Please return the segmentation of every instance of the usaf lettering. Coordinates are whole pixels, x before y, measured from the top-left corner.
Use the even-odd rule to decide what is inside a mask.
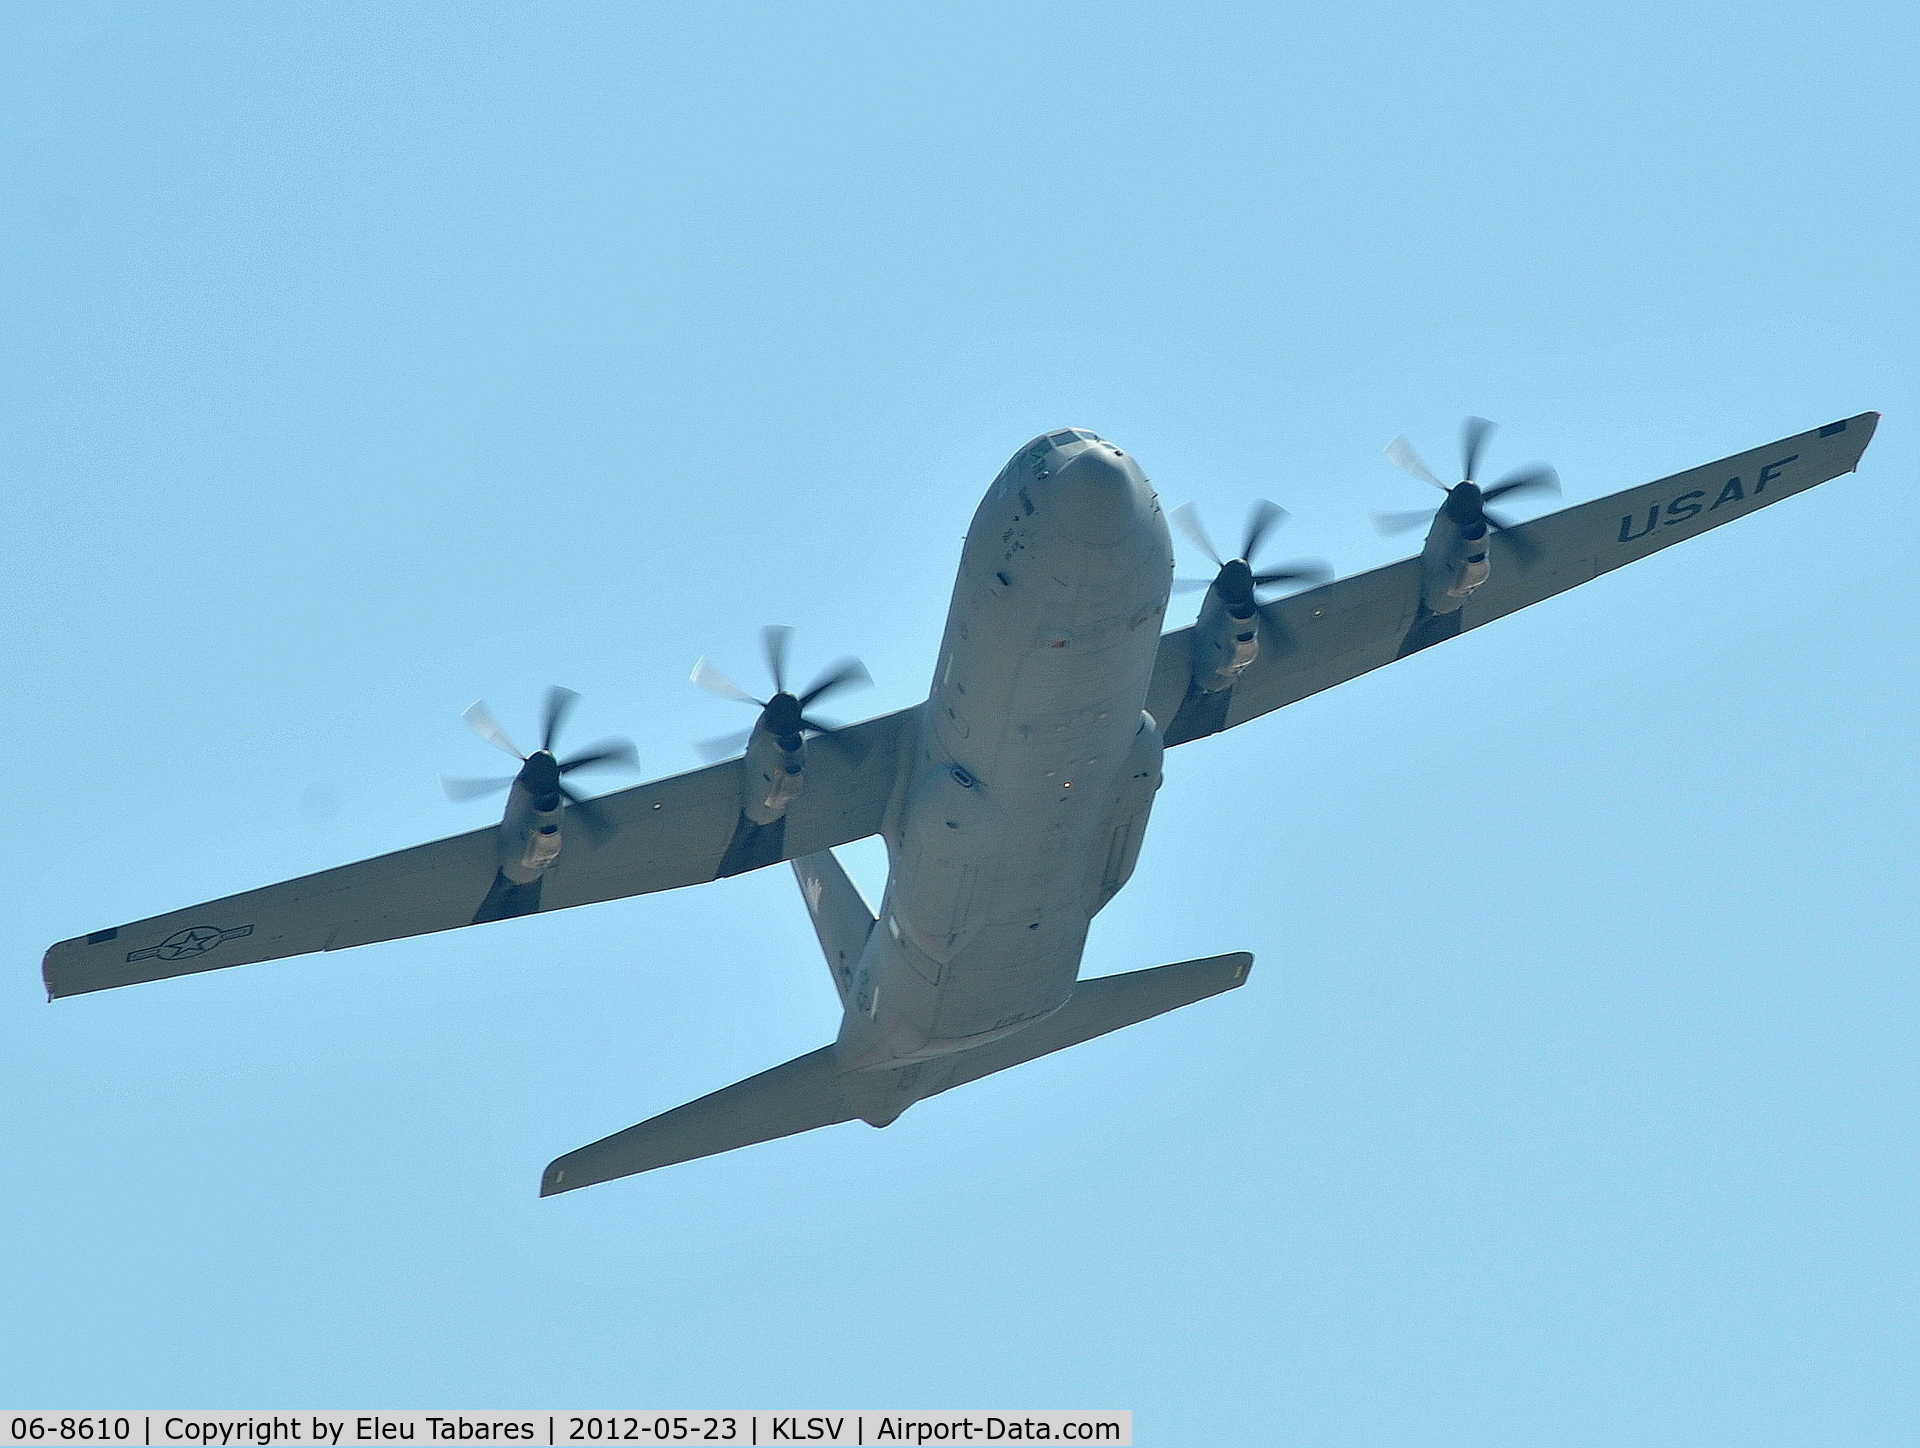
[[[1681,495],[1666,504],[1663,509],[1658,502],[1650,507],[1644,527],[1634,530],[1639,520],[1636,514],[1622,517],[1618,542],[1626,543],[1645,537],[1658,526],[1673,526],[1690,520],[1704,509],[1710,512],[1730,503],[1744,501],[1747,495],[1741,477],[1735,476],[1726,482],[1710,505],[1700,502],[1707,496],[1706,491],[1697,489]],[[1769,483],[1775,481],[1787,464],[1797,460],[1798,455],[1790,455],[1761,469],[1752,488],[1752,496],[1758,497]]]

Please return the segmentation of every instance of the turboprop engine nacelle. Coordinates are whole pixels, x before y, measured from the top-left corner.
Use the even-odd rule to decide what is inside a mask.
[[[1479,490],[1468,482],[1455,487],[1454,494],[1472,494],[1463,507],[1455,508],[1452,494],[1436,519],[1422,561],[1423,602],[1431,613],[1445,613],[1459,609],[1469,595],[1486,581],[1490,574],[1489,558],[1490,530],[1487,522],[1480,514]]]
[[[563,844],[561,821],[567,803],[561,792],[558,766],[552,754],[542,750],[529,757],[512,788],[500,827],[501,869],[508,879],[520,884],[532,883],[558,858]]]
[[[463,713],[468,725],[482,738],[522,763],[516,775],[484,779],[441,779],[450,800],[476,798],[506,788],[510,792],[498,831],[501,874],[513,884],[533,884],[559,855],[562,845],[561,816],[570,805],[580,811],[580,822],[595,842],[612,828],[591,803],[563,782],[563,776],[577,770],[637,762],[632,743],[624,740],[610,740],[561,761],[553,750],[565,719],[580,696],[556,685],[547,692],[540,749],[523,755],[495,721],[483,702],[476,702]]]
[[[804,790],[807,749],[805,738],[797,727],[790,732],[777,733],[763,724],[755,728],[749,740],[743,765],[747,785],[743,811],[756,824],[769,824],[783,816]]]
[[[1201,693],[1216,693],[1231,688],[1259,655],[1259,617],[1250,586],[1243,600],[1229,601],[1217,586],[1209,589],[1191,636],[1193,685]]]
[[[1492,532],[1502,534],[1507,556],[1524,569],[1539,557],[1539,545],[1500,516],[1488,511],[1488,506],[1506,497],[1532,491],[1559,492],[1556,471],[1542,464],[1524,468],[1484,488],[1477,480],[1480,460],[1495,424],[1481,418],[1468,417],[1462,427],[1462,481],[1450,487],[1421,462],[1404,437],[1396,437],[1385,449],[1389,461],[1447,495],[1432,521],[1421,553],[1422,604],[1426,614],[1441,615],[1458,612],[1470,594],[1487,581],[1491,571],[1489,552]],[[1384,532],[1398,532],[1418,525],[1422,515],[1419,511],[1375,515],[1376,525]]]
[[[755,698],[700,659],[693,670],[692,681],[721,696],[758,707],[762,713],[745,738],[742,811],[750,822],[764,826],[779,820],[804,790],[807,752],[806,734],[831,734],[836,726],[808,717],[807,711],[814,703],[841,689],[871,682],[864,667],[855,659],[844,659],[798,695],[786,687],[786,660],[792,629],[776,625],[762,629],[763,646],[776,691],[766,701]],[[739,747],[742,736],[734,735],[703,745],[715,759]]]
[[[1218,568],[1208,590],[1191,635],[1191,687],[1198,694],[1217,694],[1230,690],[1259,654],[1262,623],[1257,590],[1264,587],[1323,582],[1332,571],[1318,560],[1301,560],[1278,569],[1256,570],[1251,560],[1272,528],[1286,519],[1285,509],[1261,499],[1250,514],[1240,556],[1222,560],[1191,503],[1174,510],[1173,520]]]

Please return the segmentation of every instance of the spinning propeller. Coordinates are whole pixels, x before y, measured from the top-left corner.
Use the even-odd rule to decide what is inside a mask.
[[[561,777],[574,771],[614,764],[637,766],[637,752],[630,740],[612,739],[563,761],[555,757],[554,746],[566,719],[580,697],[576,692],[556,685],[548,690],[543,711],[541,745],[532,755],[523,754],[499,726],[483,702],[475,702],[462,715],[476,734],[524,764],[515,775],[481,779],[442,779],[442,786],[449,799],[460,801],[495,793],[520,781],[534,798],[535,809],[552,810],[563,797],[574,809],[596,843],[612,832],[612,825],[592,802],[561,783]]]
[[[1538,545],[1509,530],[1516,526],[1485,510],[1487,504],[1528,491],[1559,492],[1559,480],[1553,467],[1541,465],[1520,469],[1483,490],[1476,480],[1481,454],[1496,425],[1486,419],[1470,416],[1464,420],[1462,431],[1462,481],[1450,488],[1438,479],[1414,453],[1404,436],[1397,437],[1384,449],[1389,461],[1448,495],[1440,511],[1469,537],[1483,536],[1475,531],[1476,525],[1506,534],[1508,544],[1523,567],[1538,557]],[[1382,533],[1399,533],[1428,522],[1435,514],[1422,510],[1418,511],[1373,514],[1373,521]]]
[[[692,670],[692,681],[718,695],[762,708],[759,725],[775,736],[788,753],[798,747],[804,734],[829,735],[840,726],[809,718],[806,710],[835,691],[871,684],[871,676],[857,658],[847,658],[835,664],[798,695],[787,689],[787,658],[793,629],[773,624],[762,629],[763,655],[776,692],[764,701],[745,692],[701,658]],[[738,752],[755,732],[752,728],[702,742],[694,747],[711,762]]]
[[[1332,570],[1320,560],[1300,560],[1280,569],[1255,573],[1251,561],[1270,530],[1289,516],[1285,510],[1263,499],[1251,509],[1240,555],[1223,562],[1191,503],[1183,505],[1172,512],[1173,521],[1219,570],[1213,580],[1176,580],[1175,591],[1188,592],[1209,587],[1216,588],[1230,611],[1242,617],[1259,604],[1254,592],[1259,588],[1286,584],[1323,582],[1332,576]]]

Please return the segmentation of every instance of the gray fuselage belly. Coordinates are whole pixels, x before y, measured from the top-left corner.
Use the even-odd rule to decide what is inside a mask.
[[[1173,566],[1167,528],[1151,489],[1131,456],[1086,435],[1062,446],[1039,439],[1015,456],[987,494],[970,527],[904,804],[885,835],[891,862],[887,895],[858,970],[837,1047],[843,1070],[944,1055],[1013,1031],[1059,1008],[1073,989],[1089,921],[1130,868],[1158,776],[1160,738],[1141,714],[1156,656]]]

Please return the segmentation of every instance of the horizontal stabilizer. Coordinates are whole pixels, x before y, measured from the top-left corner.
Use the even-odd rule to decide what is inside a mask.
[[[1254,959],[1249,952],[1234,953],[1078,982],[1067,1004],[1026,1031],[930,1065],[927,1084],[919,1094],[923,1098],[1243,985]]]
[[[917,1100],[1239,986],[1247,977],[1253,956],[1241,952],[1079,982],[1064,1007],[1013,1036],[954,1055],[843,1075],[836,1070],[833,1047],[824,1047],[555,1159],[543,1175],[541,1196],[548,1196],[632,1174],[854,1119],[896,1084],[907,1101]]]
[[[794,1059],[574,1151],[551,1162],[542,1177],[542,1197],[852,1119],[845,1105],[831,1045]]]

